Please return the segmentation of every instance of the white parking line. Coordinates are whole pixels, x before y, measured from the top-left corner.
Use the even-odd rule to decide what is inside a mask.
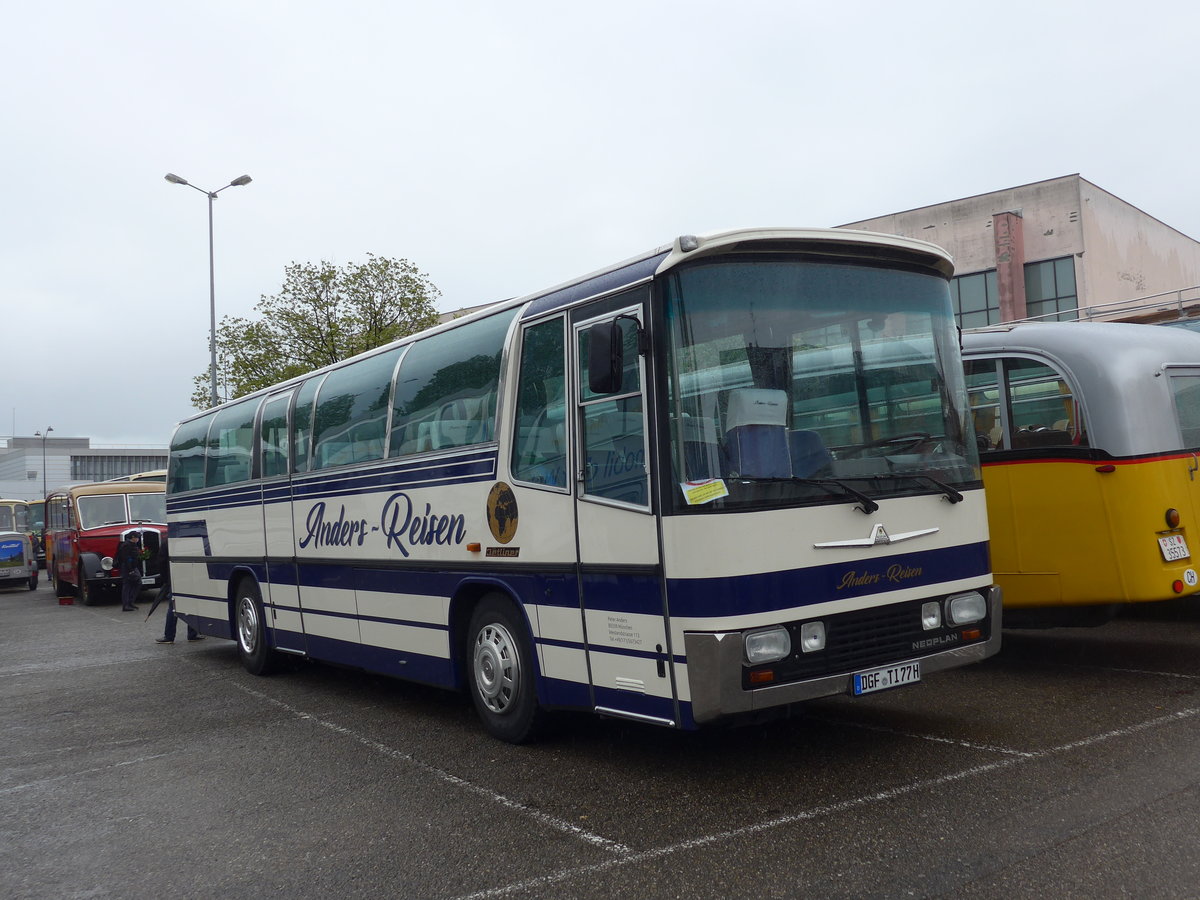
[[[1040,751],[1025,753],[997,750],[1008,755],[1003,759],[934,778],[916,781],[883,791],[779,817],[739,828],[691,839],[668,846],[631,853],[618,859],[566,869],[503,886],[460,896],[457,900],[482,900],[519,894],[561,883],[576,878],[596,875],[615,868],[643,863],[701,847],[734,840],[750,835],[871,805],[1036,760],[1179,722],[1200,715],[1200,708],[1190,708],[1155,718],[1142,723],[1114,730]]]
[[[490,802],[519,813],[545,826],[564,833],[618,856],[625,857],[634,852],[631,848],[588,831],[562,819],[545,813],[417,759],[410,754],[367,737],[343,726],[324,720],[261,692],[229,681],[222,681],[256,698],[280,708],[298,719],[309,721],[333,732],[350,738],[382,754],[404,762],[440,780],[482,797]]]

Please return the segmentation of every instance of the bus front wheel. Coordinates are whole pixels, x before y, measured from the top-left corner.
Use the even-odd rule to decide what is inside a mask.
[[[274,670],[276,661],[275,654],[268,645],[260,591],[252,581],[244,580],[238,584],[235,594],[235,627],[239,657],[247,671],[255,675],[267,675]]]
[[[524,743],[536,737],[543,723],[544,713],[537,702],[533,658],[530,641],[521,617],[511,601],[499,595],[489,595],[482,600],[472,614],[468,634],[468,682],[473,703],[486,729],[494,736],[510,743]]]

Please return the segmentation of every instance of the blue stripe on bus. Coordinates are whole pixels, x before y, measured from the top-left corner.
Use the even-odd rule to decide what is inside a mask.
[[[702,618],[760,613],[864,596],[907,588],[927,586],[984,576],[990,572],[988,542],[981,542],[933,550],[782,571],[722,578],[681,579],[668,577],[667,586],[671,615]]]
[[[668,252],[662,252],[575,283],[537,298],[529,305],[522,318],[529,319],[567,306],[575,302],[652,277],[663,259],[667,256]]]
[[[179,514],[209,509],[225,509],[259,505],[263,502],[287,502],[292,497],[308,499],[434,485],[442,486],[491,480],[495,476],[498,451],[495,446],[456,457],[416,461],[393,461],[366,469],[346,470],[338,469],[294,476],[292,481],[273,482],[265,485],[254,482],[214,488],[183,497],[168,493],[167,502],[168,513]]]

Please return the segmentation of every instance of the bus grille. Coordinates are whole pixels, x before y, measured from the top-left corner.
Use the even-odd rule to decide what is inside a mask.
[[[984,641],[990,636],[990,618],[971,626],[980,634],[969,641],[962,638],[962,628],[952,627],[924,630],[921,620],[921,604],[938,598],[931,597],[903,603],[786,623],[792,641],[792,654],[782,661],[762,666],[743,668],[743,687],[749,689],[855,672],[928,655],[937,651]],[[823,621],[826,629],[826,648],[822,651],[803,653],[801,649],[801,624],[809,621]],[[767,668],[775,672],[771,682],[751,684],[750,672]]]

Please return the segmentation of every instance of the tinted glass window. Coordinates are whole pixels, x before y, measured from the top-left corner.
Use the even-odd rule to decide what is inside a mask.
[[[168,489],[173,493],[202,488],[205,480],[205,442],[208,430],[214,415],[208,415],[199,419],[180,425],[173,436],[170,448],[169,462]]]
[[[396,456],[463,446],[493,440],[495,400],[504,340],[509,326],[517,311],[513,309],[422,340],[411,346],[400,367],[395,391],[390,454]]]
[[[288,474],[288,438],[287,417],[288,405],[292,395],[288,393],[271,399],[265,405],[260,427],[261,474],[264,479]]]
[[[253,424],[259,401],[228,404],[218,410],[208,434],[206,459],[206,486],[210,487],[246,481],[252,476]]]
[[[298,391],[293,416],[293,454],[293,471],[303,472],[308,470],[310,450],[312,445],[312,424],[314,400],[322,378],[318,377],[305,382]]]
[[[365,359],[329,373],[321,386],[316,406],[312,468],[317,469],[378,459],[383,457],[387,427],[387,418],[392,376],[401,348],[396,348],[385,353]]]
[[[516,411],[512,471],[514,478],[538,484],[561,487],[567,486],[566,417],[564,382],[564,324],[561,318],[530,327],[524,333]]]

